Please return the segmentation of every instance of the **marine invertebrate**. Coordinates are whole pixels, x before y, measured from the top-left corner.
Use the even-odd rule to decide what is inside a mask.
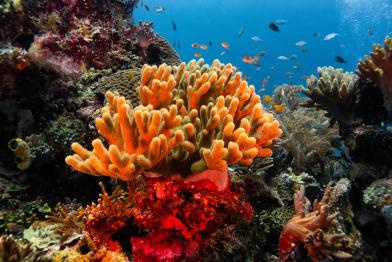
[[[34,157],[31,153],[30,147],[29,146],[27,142],[20,138],[16,138],[9,141],[8,146],[10,150],[14,153],[15,157],[15,161],[17,164],[17,168],[21,170],[24,170],[28,168],[31,164],[34,158]]]
[[[331,155],[333,149],[332,145],[339,137],[337,128],[330,127],[330,121],[325,115],[325,111],[312,108],[307,108],[299,107],[298,109],[289,113],[279,115],[280,123],[285,136],[280,144],[285,148],[286,148],[293,158],[292,162],[296,167],[304,169],[308,168],[316,163],[323,163],[327,157]]]
[[[28,51],[28,55],[31,60],[38,66],[48,70],[51,70],[57,73],[61,76],[67,78],[78,78],[81,74],[81,67],[72,57],[65,55],[58,55],[53,52],[49,47],[57,42],[55,41],[60,41],[61,37],[60,35],[56,35],[48,32],[39,37],[35,37],[35,39]]]
[[[24,244],[20,242],[16,241],[14,237],[6,235],[2,235],[0,238],[0,262],[5,262],[32,261],[32,252],[31,245],[29,244]]]
[[[259,96],[255,94],[254,87],[247,84],[231,64],[225,65],[216,60],[211,66],[202,66],[203,60],[180,64],[173,68],[164,64],[160,66],[145,66],[142,73],[140,86],[137,90],[142,105],[132,109],[125,99],[110,92],[106,94],[107,104],[101,111],[102,117],[95,120],[99,134],[107,140],[110,146],[107,150],[99,138],[91,142],[95,150],[89,151],[77,143],[72,144],[75,155],[66,157],[66,162],[74,169],[84,173],[109,176],[129,181],[146,170],[152,169],[172,173],[185,170],[186,173],[197,173],[207,169],[226,171],[229,164],[239,164],[250,165],[256,156],[265,157],[273,153],[268,147],[282,134],[278,124],[271,114],[263,112]]]
[[[286,113],[288,111],[293,111],[297,109],[300,105],[304,103],[305,97],[301,96],[302,90],[305,88],[302,86],[300,86],[284,84],[275,88],[272,101],[272,104],[281,105],[286,109]]]
[[[329,214],[328,207],[328,203],[334,186],[330,183],[325,190],[323,198],[319,203],[316,199],[313,203],[313,207],[311,212],[307,212],[305,204],[306,203],[304,186],[302,185],[299,191],[294,194],[294,200],[295,214],[293,218],[287,223],[280,236],[280,241],[279,245],[281,261],[293,261],[292,252],[299,252],[302,247],[306,251],[306,255],[314,262],[319,261],[325,258],[329,259],[334,258],[344,259],[351,258],[351,255],[338,249],[342,246],[338,243],[345,237],[345,234],[335,234],[328,231],[333,224],[333,222],[337,214]]]
[[[355,112],[357,99],[357,90],[355,87],[356,76],[352,73],[345,72],[341,69],[336,69],[332,67],[318,67],[318,78],[312,75],[307,81],[307,88],[303,88],[303,93],[311,99],[307,103],[307,105],[323,109],[327,111],[327,115],[331,117],[332,121],[332,125],[336,121],[343,125],[350,125],[357,120]]]
[[[392,37],[386,37],[384,42],[384,46],[377,44],[373,46],[373,51],[370,55],[365,57],[364,61],[358,61],[358,74],[359,78],[364,79],[368,79],[375,83],[381,90],[383,95],[384,100],[384,104],[391,115],[392,113]]]

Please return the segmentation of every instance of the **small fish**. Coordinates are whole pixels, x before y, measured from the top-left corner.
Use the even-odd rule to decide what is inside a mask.
[[[251,64],[256,66],[260,66],[259,62],[259,58],[261,57],[258,56],[252,57],[245,55],[244,55],[242,59],[243,62]]]
[[[264,78],[261,83],[263,88],[264,87],[267,85],[267,84],[269,80],[268,76],[267,78]]]
[[[228,53],[229,52],[223,51],[220,53],[220,56],[222,56]]]
[[[148,5],[146,4],[144,4],[144,6],[145,10],[150,11],[150,9]]]
[[[339,63],[347,63],[347,61],[343,58],[340,56],[336,56],[335,59],[336,62]]]
[[[313,32],[313,37],[319,37],[320,35],[321,34],[317,32]]]
[[[208,49],[207,45],[203,44],[199,46],[201,47],[200,48],[203,50],[207,50]]]
[[[251,78],[250,77],[244,76],[242,79],[246,81],[247,81]]]
[[[261,51],[258,53],[258,57],[259,55],[261,57],[266,55],[266,52],[265,51]]]
[[[293,68],[294,69],[298,71],[302,70],[301,69],[301,66],[299,65],[294,65]]]
[[[269,104],[271,103],[272,99],[273,98],[269,95],[264,95],[263,98],[264,103]]]
[[[161,13],[166,9],[162,6],[159,6],[155,8],[155,12],[160,13]]]
[[[293,72],[289,71],[287,72],[285,72],[284,75],[290,79],[294,77],[295,74]]]
[[[269,26],[269,28],[273,31],[280,32],[280,30],[278,26],[274,23],[271,22],[268,26]]]
[[[303,41],[300,41],[295,44],[295,45],[299,47],[303,47],[303,46],[307,45],[307,42]]]
[[[200,45],[196,43],[192,43],[191,47],[192,45],[192,48],[198,48],[199,46]]]
[[[264,88],[260,88],[259,91],[260,93],[265,92],[266,89]]]
[[[282,19],[277,19],[275,22],[276,25],[283,25],[289,23],[290,21]]]
[[[290,60],[294,61],[295,60],[299,57],[297,56],[299,55],[293,54],[290,56]]]
[[[271,66],[270,69],[272,72],[276,72],[277,69],[273,66]]]
[[[278,56],[277,59],[283,61],[289,60],[289,58],[285,56],[281,55],[283,56]]]
[[[208,45],[209,44],[211,47],[213,45],[212,41],[209,41]]]
[[[277,104],[273,106],[274,110],[279,113],[284,113],[285,111],[284,107],[282,105],[278,104]]]
[[[310,77],[305,75],[301,77],[302,80],[307,81],[309,78]]]
[[[201,53],[200,52],[196,52],[195,51],[194,56],[197,58],[201,57]]]
[[[328,41],[334,38],[340,34],[335,33],[331,33],[327,35],[324,37],[325,42],[326,41]]]
[[[177,29],[177,27],[173,19],[171,19],[171,22],[173,31],[176,31]]]
[[[304,53],[308,52],[307,51],[307,48],[305,46],[301,48],[301,52]]]
[[[265,40],[263,40],[259,37],[257,36],[255,36],[251,38],[252,41],[257,42],[262,42]]]
[[[221,42],[221,46],[226,49],[227,49],[231,46],[226,42]]]
[[[244,26],[242,26],[237,34],[239,38],[241,36],[242,36],[244,32],[246,27]]]
[[[373,36],[374,35],[373,31],[369,28],[368,30],[368,34],[369,36]]]
[[[261,66],[260,66],[256,68],[256,72],[259,72],[261,70]]]

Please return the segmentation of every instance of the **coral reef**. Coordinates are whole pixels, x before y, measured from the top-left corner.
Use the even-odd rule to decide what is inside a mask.
[[[285,137],[281,143],[290,153],[293,158],[292,162],[297,168],[306,169],[317,163],[322,164],[326,162],[326,158],[332,154],[333,150],[333,146],[339,137],[337,128],[330,128],[329,119],[323,115],[325,115],[324,111],[317,110],[312,108],[300,108],[288,114],[280,114],[281,127],[285,135]]]
[[[318,72],[319,78],[312,75],[307,81],[307,88],[303,90],[304,94],[311,98],[307,103],[312,106],[326,110],[328,114],[331,118],[332,122],[337,121],[341,124],[346,125],[350,125],[356,120],[355,109],[355,104],[357,101],[357,95],[355,87],[356,76],[352,73],[346,73],[339,69],[335,69],[332,67],[319,67]]]
[[[319,203],[316,199],[313,203],[313,207],[311,212],[307,212],[304,186],[301,186],[300,190],[294,194],[294,198],[295,216],[287,223],[280,236],[280,257],[281,261],[297,261],[299,255],[295,252],[300,253],[302,248],[306,252],[305,254],[313,261],[320,261],[325,258],[329,259],[333,258],[344,259],[352,258],[350,254],[340,250],[342,246],[341,242],[345,235],[344,233],[336,234],[328,231],[337,215],[337,213],[330,215],[328,204],[334,187],[330,184],[325,190],[324,196]]]
[[[383,95],[384,100],[384,104],[390,114],[392,114],[392,37],[386,37],[384,42],[384,46],[377,44],[373,46],[373,50],[370,56],[365,57],[364,61],[359,61],[358,66],[358,74],[359,78],[364,79],[369,79],[374,83],[380,88]]]
[[[0,261],[3,262],[11,262],[28,261],[32,261],[32,251],[29,244],[24,244],[17,241],[14,237],[5,235],[0,236]]]
[[[241,79],[241,73],[236,73],[232,65],[224,65],[215,60],[211,67],[202,65],[204,61],[198,60],[172,68],[164,64],[159,67],[144,66],[138,91],[142,105],[132,110],[123,97],[119,97],[110,92],[106,95],[108,103],[102,110],[102,117],[95,120],[99,134],[104,137],[110,145],[109,149],[105,148],[101,140],[97,139],[93,141],[94,151],[89,151],[76,142],[72,145],[75,155],[66,158],[66,162],[76,170],[94,175],[104,175],[129,180],[147,170],[169,166],[171,161],[179,161],[172,168],[179,165],[183,172],[187,169],[195,173],[208,169],[227,171],[227,164],[250,164],[256,156],[268,156],[273,153],[268,147],[281,133],[278,122],[269,114],[264,112],[259,97],[254,92],[254,88]],[[168,170],[173,173],[181,170]]]

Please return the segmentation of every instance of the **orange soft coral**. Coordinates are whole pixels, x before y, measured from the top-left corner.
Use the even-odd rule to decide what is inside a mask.
[[[108,104],[102,109],[102,117],[97,119],[96,124],[99,134],[107,140],[109,145],[108,150],[98,138],[92,142],[93,148],[91,152],[75,142],[72,147],[76,154],[66,158],[66,162],[76,170],[88,174],[109,176],[125,180],[129,180],[147,170],[153,169],[170,173],[177,171],[199,173],[206,169],[226,171],[228,165],[235,163],[249,165],[256,156],[270,156],[273,152],[268,148],[281,134],[279,124],[271,114],[263,112],[263,108],[253,86],[249,86],[231,64],[225,65],[216,60],[211,66],[203,65],[203,60],[180,64],[173,68],[164,64],[160,66],[145,66],[142,71],[140,85],[137,90],[142,105],[132,109],[123,97],[119,97],[110,92],[106,95]]]
[[[301,186],[300,190],[294,194],[294,200],[295,214],[293,218],[287,223],[280,236],[280,242],[279,246],[280,252],[280,257],[281,261],[296,261],[293,257],[298,248],[304,248],[308,257],[314,262],[317,262],[325,258],[330,259],[334,257],[341,259],[349,258],[352,256],[347,253],[339,251],[339,242],[346,234],[339,234],[327,233],[327,230],[331,227],[336,216],[336,214],[330,215],[328,211],[328,203],[333,187],[330,183],[325,190],[324,196],[319,203],[316,199],[313,204],[313,209],[311,213],[306,212],[305,204],[306,200],[304,195],[305,191],[304,186]]]

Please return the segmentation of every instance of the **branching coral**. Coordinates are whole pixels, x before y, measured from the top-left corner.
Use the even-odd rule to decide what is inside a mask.
[[[305,191],[304,186],[301,186],[300,190],[294,194],[294,199],[295,215],[286,225],[280,236],[280,257],[281,261],[294,261],[293,253],[299,252],[300,248],[304,248],[308,257],[314,262],[320,261],[325,258],[329,259],[333,258],[344,259],[351,258],[351,255],[338,249],[341,247],[340,242],[345,236],[345,234],[335,234],[328,231],[330,229],[337,214],[329,214],[328,209],[328,203],[334,186],[330,183],[325,190],[323,198],[319,203],[316,199],[313,203],[313,209],[310,213],[306,211],[305,202],[306,204]]]
[[[197,257],[200,251],[211,236],[220,227],[223,222],[229,225],[235,225],[243,221],[249,221],[252,216],[252,207],[238,199],[237,193],[229,191],[222,192],[212,183],[208,180],[197,181],[186,183],[165,178],[151,178],[147,180],[139,180],[137,188],[129,190],[134,194],[128,194],[118,188],[110,196],[102,186],[103,192],[100,197],[99,203],[88,206],[85,210],[81,210],[85,218],[87,236],[93,241],[94,246],[107,249],[113,252],[124,251],[124,245],[114,236],[124,231],[132,244],[133,261],[175,261]],[[143,236],[138,235],[134,226],[149,233]]]
[[[142,105],[132,109],[123,96],[119,97],[112,93],[107,92],[107,104],[102,110],[102,117],[95,120],[99,134],[108,141],[110,148],[106,149],[102,141],[97,139],[92,142],[94,150],[90,151],[75,142],[72,147],[76,154],[66,158],[66,162],[76,170],[93,175],[104,175],[129,180],[145,171],[153,168],[161,170],[165,167],[167,172],[190,170],[195,173],[208,169],[227,171],[227,165],[236,163],[250,165],[256,156],[270,156],[273,152],[267,147],[282,134],[279,125],[272,115],[264,112],[259,96],[255,94],[254,87],[247,84],[231,64],[225,65],[216,60],[211,66],[202,66],[204,60],[192,61],[188,64],[183,63],[173,68],[164,64],[160,66],[145,66],[142,73],[140,86],[137,90]]]
[[[10,262],[29,261],[33,261],[31,255],[32,254],[31,245],[27,244],[22,244],[21,242],[17,242],[15,238],[11,236],[3,235],[0,238],[0,261],[3,262]]]
[[[392,114],[392,37],[385,37],[384,48],[380,45],[373,45],[373,51],[370,55],[370,57],[366,56],[364,61],[359,61],[358,66],[358,74],[360,78],[365,79],[369,79],[377,85],[381,90],[383,94],[385,107],[387,108],[390,114]]]
[[[331,67],[319,67],[318,72],[319,78],[312,75],[307,81],[307,88],[303,90],[304,94],[308,96],[311,100],[307,103],[309,105],[326,110],[333,121],[337,121],[342,124],[347,125],[351,125],[355,120],[355,104],[357,101],[357,93],[355,87],[356,76],[352,73],[345,73],[340,69],[335,69]]]

